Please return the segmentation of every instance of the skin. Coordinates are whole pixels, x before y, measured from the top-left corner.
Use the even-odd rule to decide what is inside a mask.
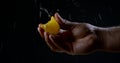
[[[120,52],[120,27],[114,27],[104,28],[95,26],[88,23],[81,23],[75,22],[71,22],[62,18],[58,13],[57,14],[56,12],[54,16],[56,20],[59,24],[61,29],[60,30],[58,34],[57,35],[53,35],[46,32],[40,27],[40,25],[38,26],[38,30],[42,38],[46,40],[45,41],[52,51],[57,52],[61,52],[66,53],[70,55],[79,55],[88,54],[93,52],[97,50],[99,51],[103,50],[101,51],[112,52]]]

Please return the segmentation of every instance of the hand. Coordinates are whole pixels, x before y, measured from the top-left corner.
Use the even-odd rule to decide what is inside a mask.
[[[39,25],[38,30],[41,36],[42,37],[44,38],[47,44],[50,48],[52,51],[58,52],[62,52],[72,55],[85,54],[90,52],[94,50],[95,49],[94,45],[95,46],[96,39],[97,39],[96,35],[94,31],[94,26],[87,23],[83,23],[71,22],[62,18],[57,12],[54,16],[56,20],[59,24],[61,29],[60,28],[60,32],[56,35],[53,35],[46,32],[45,32]]]

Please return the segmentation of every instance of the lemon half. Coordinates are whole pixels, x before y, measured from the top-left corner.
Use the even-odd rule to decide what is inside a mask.
[[[39,26],[45,30],[43,31],[45,31],[51,34],[55,34],[59,33],[60,27],[60,26],[53,16],[52,16],[50,21],[49,21],[45,24],[41,24],[41,26]]]

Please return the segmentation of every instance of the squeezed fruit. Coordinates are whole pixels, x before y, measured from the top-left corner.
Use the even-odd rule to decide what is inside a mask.
[[[43,31],[45,31],[51,34],[55,34],[59,33],[60,27],[58,23],[52,15],[50,22],[49,20],[46,24],[42,24],[39,26],[45,30]]]

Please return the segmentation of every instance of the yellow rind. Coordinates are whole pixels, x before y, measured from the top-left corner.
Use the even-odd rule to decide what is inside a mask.
[[[41,28],[45,29],[43,30],[51,34],[58,34],[60,29],[60,26],[59,25],[53,16],[52,16],[50,21],[47,21],[49,22],[45,24],[41,24]]]

